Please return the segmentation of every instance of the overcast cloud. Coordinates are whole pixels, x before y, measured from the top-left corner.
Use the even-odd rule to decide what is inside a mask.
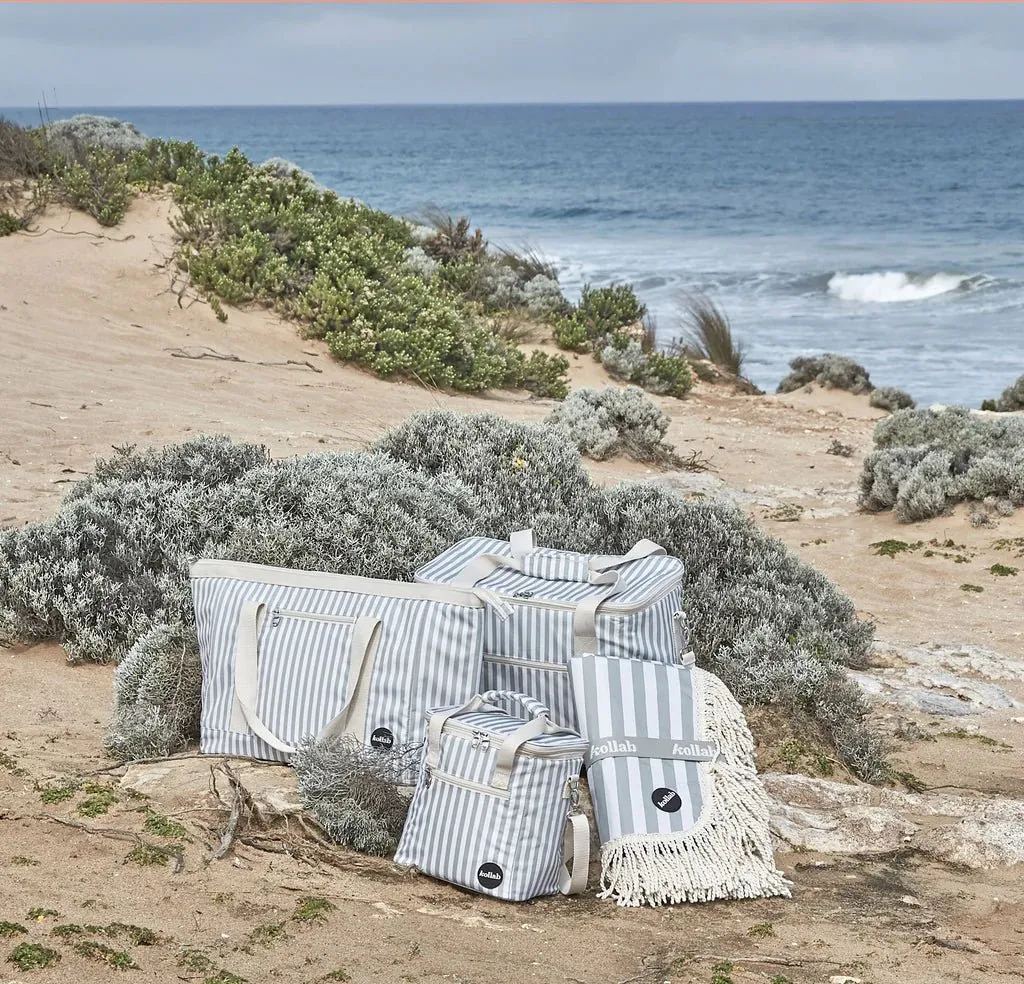
[[[512,4],[281,4],[0,4],[0,106],[33,106],[43,97],[56,106],[509,102],[1024,98],[1024,4],[949,3],[929,4],[686,4],[682,5]]]

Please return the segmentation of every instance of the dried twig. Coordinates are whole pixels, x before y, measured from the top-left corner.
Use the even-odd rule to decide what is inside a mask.
[[[118,763],[86,773],[84,775],[95,775],[108,774],[133,765],[150,764],[160,764],[169,762],[193,759],[209,759],[209,755],[198,753],[184,753],[180,754],[160,757],[136,759]]]
[[[39,820],[58,824],[80,830],[86,833],[111,839],[129,842],[164,855],[174,861],[173,873],[180,873],[184,868],[184,861],[183,850],[179,846],[167,847],[150,842],[133,832],[114,828],[105,828],[93,826],[77,821],[53,816],[48,814],[34,814],[31,819]]]
[[[129,241],[135,238],[134,234],[130,234],[125,237],[113,237],[84,230],[72,232],[49,227],[42,230],[22,233],[29,237],[41,237],[47,233],[51,233],[68,236],[84,236],[121,243]]]
[[[184,349],[177,348],[164,350],[170,352],[172,357],[193,360],[201,360],[208,359],[254,365],[275,367],[280,366],[294,366],[307,368],[317,373],[323,373],[322,369],[307,361],[292,360],[278,361],[257,361],[242,359],[236,355],[217,352],[217,351],[203,346],[203,350],[197,353],[191,353]]]

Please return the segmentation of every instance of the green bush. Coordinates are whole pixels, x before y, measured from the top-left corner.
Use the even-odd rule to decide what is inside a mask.
[[[903,390],[893,387],[880,387],[872,391],[869,400],[870,407],[893,412],[900,409],[913,409],[916,405],[914,399]]]
[[[583,288],[580,301],[575,310],[575,317],[586,327],[588,339],[594,340],[613,333],[622,328],[642,321],[647,309],[637,298],[631,284],[618,284],[606,287],[595,288],[586,283]]]
[[[71,206],[86,212],[104,226],[114,226],[123,218],[133,193],[128,183],[128,166],[120,161],[115,151],[98,147],[90,147],[87,152],[84,162],[72,161],[57,170],[57,180],[64,195]]]
[[[553,334],[554,340],[559,347],[568,351],[583,352],[590,351],[592,344],[586,326],[583,322],[572,316],[557,318],[553,328]]]

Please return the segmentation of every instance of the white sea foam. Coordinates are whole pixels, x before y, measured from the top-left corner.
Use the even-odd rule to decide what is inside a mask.
[[[841,300],[874,303],[890,303],[925,300],[967,287],[978,285],[981,278],[970,275],[947,273],[938,273],[927,275],[910,274],[897,271],[875,272],[877,273],[847,274],[838,272],[832,275],[827,284],[827,292]]]

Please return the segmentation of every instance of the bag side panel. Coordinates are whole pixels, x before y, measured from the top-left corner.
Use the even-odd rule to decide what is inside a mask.
[[[617,615],[597,613],[596,624],[600,655],[673,664],[677,662],[677,645],[673,615],[682,608],[682,591],[680,587],[651,606],[629,615]]]

